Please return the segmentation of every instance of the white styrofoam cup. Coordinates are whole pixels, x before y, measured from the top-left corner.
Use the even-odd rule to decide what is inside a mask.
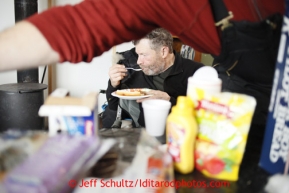
[[[142,106],[144,111],[145,125],[147,133],[152,136],[162,136],[164,133],[166,124],[166,120],[170,109],[172,104],[168,101],[159,99],[149,99],[151,100],[146,100],[142,102]]]

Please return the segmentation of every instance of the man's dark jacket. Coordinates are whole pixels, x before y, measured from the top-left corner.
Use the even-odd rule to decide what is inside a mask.
[[[183,58],[178,54],[174,51],[175,57],[175,61],[170,73],[164,81],[164,91],[171,97],[170,101],[173,107],[176,103],[177,96],[186,96],[188,78],[192,76],[198,68],[205,66],[203,64],[187,59]],[[122,80],[120,85],[116,88],[112,87],[109,79],[108,86],[106,91],[106,95],[108,103],[108,107],[112,110],[116,111],[119,103],[119,99],[111,95],[111,93],[119,89],[134,88],[144,88],[157,89],[153,83],[153,76],[149,76],[145,75],[142,71],[138,71],[128,70],[128,75]],[[133,49],[120,53],[124,58],[117,63],[119,64],[123,64],[127,67],[140,68],[137,64],[137,60],[138,56],[135,52],[134,47]],[[140,125],[145,126],[144,120],[144,116],[142,106],[140,102],[140,115],[138,121]]]

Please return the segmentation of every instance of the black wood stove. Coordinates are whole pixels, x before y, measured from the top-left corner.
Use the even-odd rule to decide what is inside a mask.
[[[44,118],[38,116],[38,111],[40,107],[44,102],[44,91],[48,86],[39,82],[39,77],[38,68],[33,69],[21,70],[17,71],[17,83],[7,84],[0,85],[0,131],[4,131],[8,129],[35,130],[43,130],[45,126],[44,123]],[[19,21],[26,18],[30,16],[38,11],[38,0],[14,0],[15,16],[15,22]]]

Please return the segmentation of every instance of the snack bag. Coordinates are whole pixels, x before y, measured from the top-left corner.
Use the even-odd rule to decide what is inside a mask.
[[[249,130],[252,118],[256,104],[256,100],[252,97],[246,95],[226,92],[210,95],[206,95],[201,89],[194,99],[197,121],[199,125],[199,132],[197,136],[195,155],[196,168],[206,176],[219,179],[226,180],[236,181],[238,177],[239,168],[242,160]]]

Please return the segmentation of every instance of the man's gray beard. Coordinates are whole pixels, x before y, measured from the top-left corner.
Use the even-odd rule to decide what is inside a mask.
[[[160,74],[166,70],[164,66],[165,66],[165,64],[158,62],[157,65],[162,67],[158,68],[158,72],[152,71],[150,68],[149,71],[150,73],[145,75],[149,76],[153,76],[158,75]],[[160,64],[162,65],[159,65]]]

